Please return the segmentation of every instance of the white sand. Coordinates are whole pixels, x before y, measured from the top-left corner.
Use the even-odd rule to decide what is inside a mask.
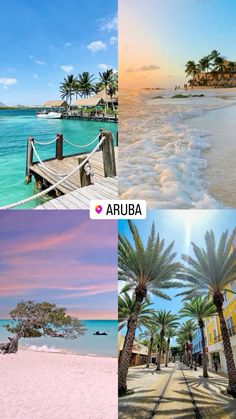
[[[105,358],[67,354],[37,352],[26,350],[19,350],[17,354],[5,355],[0,355],[0,417],[6,419],[106,419],[117,419],[117,360],[113,358]]]

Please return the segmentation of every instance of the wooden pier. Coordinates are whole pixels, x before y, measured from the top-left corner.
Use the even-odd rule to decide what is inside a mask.
[[[37,142],[32,138],[28,139],[27,147],[26,170],[26,183],[32,182],[32,176],[35,181],[36,187],[42,191],[53,185],[56,185],[52,192],[52,199],[37,207],[39,209],[88,209],[90,200],[95,199],[118,199],[118,182],[116,168],[116,163],[118,155],[118,147],[114,145],[112,133],[110,131],[100,130],[99,137],[94,146],[97,146],[99,141],[103,138],[102,144],[91,156],[88,161],[84,164],[83,163],[90,153],[80,153],[64,156],[63,153],[63,136],[58,133],[55,143],[55,157],[43,161],[39,158],[37,161],[33,161],[35,153],[40,157],[36,149]],[[65,178],[66,179],[57,185],[58,180]],[[68,177],[69,173],[73,173]],[[82,167],[78,168],[79,164]]]

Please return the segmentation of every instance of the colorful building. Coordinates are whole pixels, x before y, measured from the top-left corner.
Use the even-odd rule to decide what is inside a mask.
[[[134,341],[132,350],[132,354],[130,366],[136,366],[146,364],[148,359],[148,347],[147,347],[136,341]],[[123,335],[119,334],[118,335],[118,346],[119,356],[121,352],[122,352],[125,338]]]
[[[192,343],[192,349],[193,361],[196,361],[201,367],[202,363],[202,351],[201,332],[199,326],[198,328],[194,333]]]
[[[217,362],[219,370],[227,373],[226,361],[224,351],[218,316],[214,316],[205,320],[206,327],[207,343],[207,348],[209,359],[209,366],[214,369],[214,363]],[[231,292],[225,291],[224,294],[224,301],[223,310],[229,334],[235,362],[236,364],[236,295]],[[236,280],[233,280],[228,286],[227,284],[227,289],[231,290],[236,293]]]

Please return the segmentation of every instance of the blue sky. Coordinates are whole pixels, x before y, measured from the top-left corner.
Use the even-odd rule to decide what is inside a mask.
[[[176,260],[180,260],[182,254],[192,254],[191,247],[191,241],[195,242],[197,245],[204,246],[204,236],[207,230],[211,229],[214,231],[217,241],[224,230],[228,230],[230,234],[236,226],[236,210],[158,210],[154,211],[148,211],[148,215],[146,220],[137,220],[135,221],[143,241],[145,242],[150,231],[153,220],[155,222],[156,230],[160,233],[160,237],[165,239],[165,246],[174,240],[175,242],[174,250],[178,253]],[[175,297],[179,290],[175,289],[167,292],[173,300],[169,301],[152,296],[152,300],[155,304],[153,307],[157,309],[165,309],[170,310],[174,313],[177,313],[181,306],[181,297]],[[128,225],[126,221],[119,221],[119,233],[124,234],[132,240]]]
[[[10,0],[1,3],[0,24],[0,49],[1,53],[0,70],[0,101],[7,105],[22,104],[40,104],[50,99],[59,99],[58,85],[67,74],[88,71],[96,75],[108,67],[117,68],[117,0],[92,0],[88,2],[80,0],[75,1],[57,0],[48,1],[30,0]]]

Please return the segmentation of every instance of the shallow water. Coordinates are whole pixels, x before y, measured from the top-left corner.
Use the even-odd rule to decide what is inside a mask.
[[[189,121],[189,125],[196,128],[204,129],[209,135],[208,140],[211,146],[206,156],[207,162],[207,166],[204,175],[204,179],[209,180],[209,184],[208,189],[210,194],[215,197],[218,201],[223,202],[225,206],[236,208],[235,184],[236,186],[236,166],[235,162],[236,142],[236,106],[231,107],[223,108],[209,112],[202,117],[195,118]]]
[[[20,346],[35,350],[51,352],[59,352],[63,351],[67,352],[71,352],[79,354],[85,354],[109,357],[117,357],[117,321],[113,320],[84,320],[83,325],[87,330],[85,335],[73,340],[47,337],[41,338],[20,339]],[[12,335],[4,329],[4,325],[9,324],[9,320],[0,320],[0,342],[6,342],[8,337]],[[94,336],[93,333],[97,331],[106,332],[108,336]]]
[[[49,141],[56,137],[57,132],[63,134],[64,138],[81,145],[87,144],[97,137],[100,128],[111,130],[115,136],[117,129],[117,125],[112,123],[97,122],[93,121],[69,120],[49,120],[37,119],[34,110],[0,110],[0,166],[1,170],[0,179],[0,206],[15,202],[32,195],[34,191],[34,183],[27,185],[25,183],[26,142],[28,137],[33,137],[40,141]],[[41,158],[47,158],[55,156],[55,143],[47,146],[36,146]],[[64,146],[64,154],[70,154],[78,152],[78,150],[65,143]],[[41,202],[32,201],[21,208],[29,208],[34,207]],[[90,151],[95,147],[92,145],[86,149],[84,147],[81,151]]]
[[[214,90],[188,92],[188,94],[204,94],[204,97],[194,97],[173,99],[174,92],[169,90],[124,92],[120,94],[120,116],[119,169],[119,187],[120,197],[124,199],[146,199],[150,208],[221,208],[225,206],[235,206],[233,185],[234,186],[235,173],[233,170],[232,139],[235,133],[233,112],[235,112],[236,96],[235,91],[218,89]],[[216,119],[224,132],[224,136],[227,140],[222,141],[222,134],[215,142],[215,134],[220,132],[216,129],[214,134],[210,129]],[[227,180],[227,195],[224,191],[224,167],[228,166],[226,158],[230,159]],[[221,174],[219,186],[219,170],[216,170],[216,164],[221,160]],[[226,115],[223,119],[214,113],[223,112],[219,115]],[[164,98],[154,98],[160,95]],[[227,150],[225,146],[227,142]]]

